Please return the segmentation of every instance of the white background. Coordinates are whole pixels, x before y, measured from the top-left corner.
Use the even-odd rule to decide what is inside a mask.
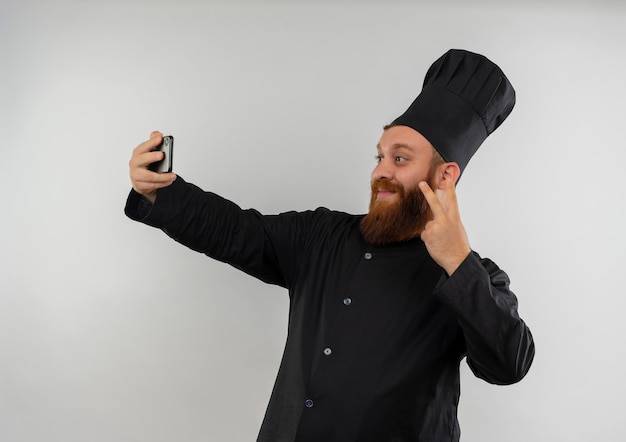
[[[459,186],[460,207],[474,249],[497,262],[511,277],[522,315],[534,333],[538,354],[529,375],[518,385],[497,388],[474,378],[463,362],[460,417],[464,441],[622,441],[625,394],[624,267],[626,260],[624,177],[626,102],[626,5],[599,1],[547,2],[286,1],[282,2],[119,1],[45,2],[2,0],[0,7],[1,260],[0,277],[0,440],[8,442],[161,441],[254,441],[273,385],[286,334],[287,294],[178,245],[158,231],[126,219],[122,209],[130,187],[127,166],[132,149],[156,129],[176,136],[175,170],[187,180],[266,213],[322,207],[360,213],[367,211],[369,176],[381,127],[402,113],[418,93],[427,67],[449,48],[463,48],[485,54],[501,66],[517,90],[518,103],[510,117],[474,157]]]

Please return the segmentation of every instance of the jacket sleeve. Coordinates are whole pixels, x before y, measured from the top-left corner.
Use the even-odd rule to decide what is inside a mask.
[[[185,182],[181,177],[177,177],[173,184],[159,190],[155,204],[151,205],[140,195],[131,189],[124,211],[129,218],[160,229],[173,239],[191,249],[205,254],[212,258],[229,264],[265,282],[287,287],[296,266],[297,255],[294,251],[298,248],[303,237],[304,217],[293,212],[280,215],[264,216],[252,209],[244,210],[235,204],[213,193],[204,191],[193,184]]]
[[[468,364],[475,375],[493,384],[511,384],[519,381],[527,374],[533,360],[535,351],[533,338],[529,329],[518,313],[516,296],[509,289],[509,278],[497,265],[488,259],[483,259],[473,251],[451,276],[440,283],[437,290],[438,295],[455,313],[464,335]]]

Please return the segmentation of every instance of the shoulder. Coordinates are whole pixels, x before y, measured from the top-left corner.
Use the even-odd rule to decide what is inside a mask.
[[[362,215],[355,215],[344,212],[329,209],[325,207],[319,207],[315,209],[303,211],[289,211],[274,215],[262,215],[267,225],[272,230],[280,229],[285,233],[287,231],[307,239],[317,241],[323,240],[325,241],[338,240],[354,234],[358,231],[358,226]]]

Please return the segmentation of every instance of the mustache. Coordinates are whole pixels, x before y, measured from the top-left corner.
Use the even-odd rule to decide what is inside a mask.
[[[380,190],[402,193],[404,192],[403,186],[389,182],[390,181],[378,179],[371,183],[371,189],[374,194]]]

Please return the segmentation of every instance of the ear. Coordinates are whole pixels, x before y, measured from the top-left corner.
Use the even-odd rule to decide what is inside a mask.
[[[456,184],[461,174],[460,168],[456,162],[450,162],[442,164],[438,168],[437,175],[438,177],[437,188],[443,190],[446,188],[446,183],[450,180]]]

